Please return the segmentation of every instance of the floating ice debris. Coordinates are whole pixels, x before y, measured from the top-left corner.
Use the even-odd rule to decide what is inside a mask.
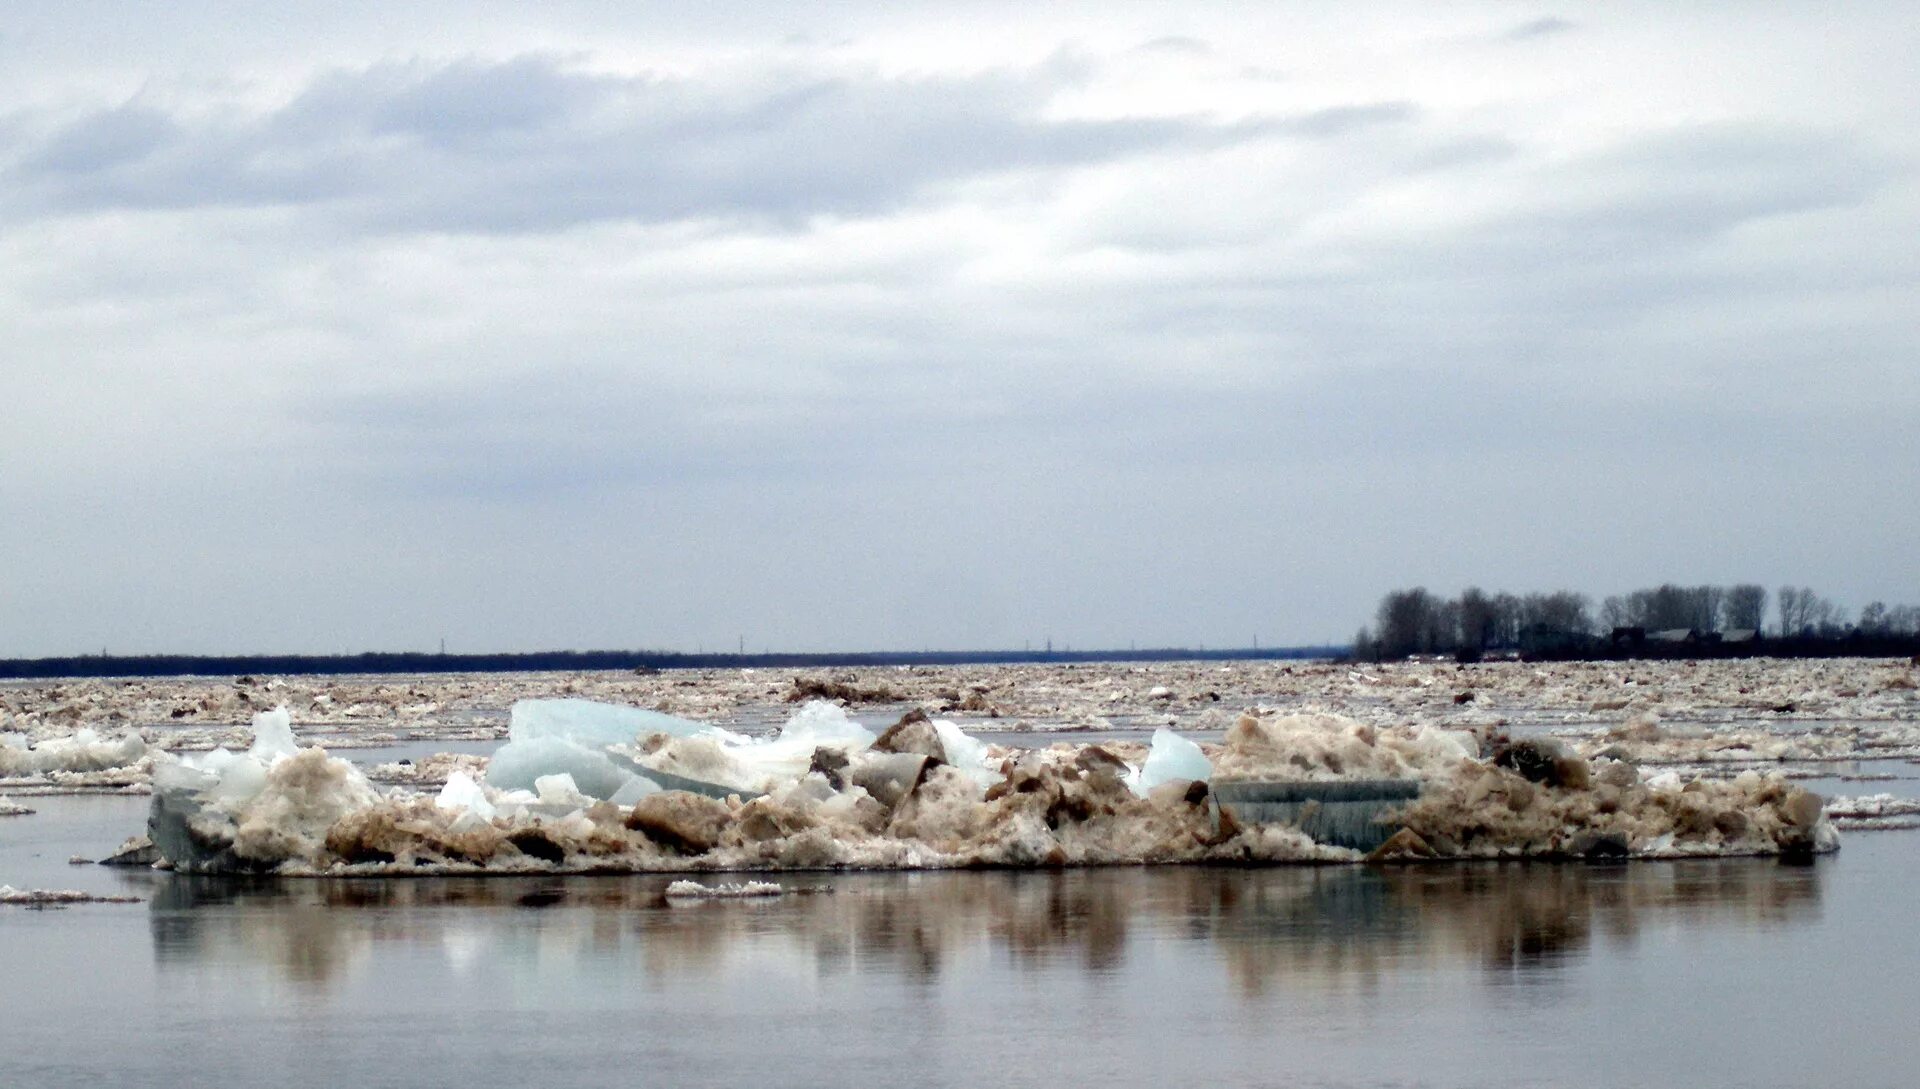
[[[285,709],[255,715],[255,742],[245,754],[223,750],[159,763],[154,772],[155,797],[149,820],[149,834],[164,858],[185,869],[268,869],[284,859],[320,852],[332,825],[348,813],[376,806],[383,798],[350,761],[331,757],[321,748],[296,749]]]
[[[1214,768],[1199,745],[1163,727],[1154,731],[1149,753],[1141,768],[1127,777],[1128,786],[1140,797],[1147,797],[1154,788],[1173,781],[1193,781],[1204,782],[1211,778]]]
[[[1920,829],[1920,817],[1910,816],[1899,817],[1833,817],[1834,826],[1843,831],[1888,831]]]
[[[150,866],[160,860],[160,854],[151,839],[145,835],[131,836],[117,848],[114,853],[103,859],[99,860],[99,864],[110,866]]]
[[[1396,857],[1641,857],[1818,852],[1838,843],[1817,797],[1773,775],[1744,774],[1730,782],[1641,780],[1632,763],[1590,762],[1558,740],[1503,742],[1491,763],[1476,758],[1477,739],[1428,726],[1389,729],[1326,713],[1242,716],[1219,747],[1205,748],[1165,731],[1148,747],[1135,742],[994,751],[949,723],[904,721],[884,746],[837,706],[815,702],[799,709],[774,738],[756,740],[709,728],[606,744],[603,754],[556,736],[525,737],[527,743],[554,742],[634,769],[605,800],[565,767],[532,767],[527,788],[504,789],[454,771],[437,795],[376,791],[352,764],[313,748],[286,753],[288,738],[271,718],[256,725],[256,744],[245,753],[216,752],[158,765],[150,830],[164,859],[191,871],[268,870],[284,873],[641,872],[1087,865],[1165,862],[1347,862],[1405,829]],[[1279,792],[1285,811],[1256,809]]]
[[[69,736],[48,738],[32,743],[25,735],[17,733],[0,733],[0,778],[43,775],[53,772],[92,772],[124,767],[138,763],[148,753],[148,746],[138,734],[129,732],[110,738],[84,726]]]
[[[1855,797],[1839,796],[1826,799],[1825,810],[1827,815],[1837,819],[1855,820],[1899,817],[1920,815],[1920,798],[1905,798],[1885,793]],[[1850,825],[1842,824],[1843,828]]]
[[[34,814],[35,810],[31,808],[17,803],[5,796],[0,796],[0,816],[21,816]]]
[[[9,885],[0,885],[0,905],[39,906],[55,906],[85,903],[137,903],[142,901],[138,897],[95,894],[76,890],[17,889]]]
[[[669,902],[680,900],[770,898],[782,896],[786,890],[777,883],[754,881],[708,885],[685,879],[672,882],[664,892]]]

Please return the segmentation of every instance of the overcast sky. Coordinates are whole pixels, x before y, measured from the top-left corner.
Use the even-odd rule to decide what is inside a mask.
[[[0,38],[0,654],[304,651],[625,647],[799,649],[1294,643],[1347,639],[1392,585],[1620,591],[1665,580],[1810,584],[1844,603],[1920,601],[1920,119],[1920,4],[1097,4],[535,4],[10,3]]]

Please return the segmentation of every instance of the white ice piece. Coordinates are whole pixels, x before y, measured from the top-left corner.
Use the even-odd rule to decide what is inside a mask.
[[[990,767],[991,758],[986,744],[965,733],[958,725],[946,720],[934,720],[932,723],[949,763],[983,785],[990,786],[1002,778],[996,769]]]
[[[252,724],[254,740],[248,751],[248,755],[266,765],[271,765],[276,759],[294,755],[299,748],[294,738],[290,716],[286,707],[280,706],[271,711],[257,713],[253,717]]]
[[[273,710],[255,713],[251,722],[255,740],[246,751],[237,753],[220,746],[206,753],[182,755],[177,764],[167,763],[156,766],[154,780],[155,790],[206,796],[206,800],[229,805],[245,802],[257,796],[267,786],[268,772],[277,763],[296,754],[299,748],[292,732],[290,716],[284,706]]]
[[[606,746],[633,743],[638,737],[659,732],[685,738],[709,729],[704,724],[655,711],[578,699],[520,700],[512,708],[508,742],[493,753],[486,775],[487,784],[501,790],[534,790],[540,776],[570,774],[578,791],[592,798],[610,798],[630,786],[631,772],[606,757]]]
[[[509,742],[551,737],[598,749],[610,744],[631,743],[636,737],[657,733],[665,733],[676,736],[691,736],[707,729],[705,724],[652,710],[575,698],[518,700],[510,711]]]
[[[488,799],[483,788],[465,772],[451,773],[436,800],[436,807],[445,810],[462,810],[483,820],[491,820],[497,809]]]
[[[1163,727],[1153,733],[1150,751],[1141,768],[1127,777],[1128,785],[1137,796],[1145,797],[1156,787],[1175,780],[1208,781],[1213,773],[1212,764],[1197,744]]]
[[[504,744],[492,756],[486,774],[487,784],[499,790],[535,790],[535,782],[543,776],[565,773],[573,777],[577,789],[595,798],[607,798],[625,785],[630,773],[615,764],[605,753],[558,737],[538,737]]]
[[[26,735],[12,732],[0,732],[0,777],[39,775],[55,771],[88,772],[128,766],[136,763],[149,751],[144,741],[137,733],[127,732],[117,737],[105,737],[90,727],[81,727],[72,736],[45,739],[34,745]]]
[[[701,899],[731,899],[777,897],[784,894],[784,887],[776,883],[753,881],[738,883],[725,883],[709,886],[690,880],[673,881],[666,889],[665,895],[669,901]]]
[[[538,777],[535,781],[535,790],[540,802],[544,806],[567,810],[583,808],[592,802],[581,792],[570,774],[562,772]]]
[[[776,736],[758,740],[717,728],[705,728],[698,736],[677,738],[652,752],[643,753],[631,746],[615,746],[612,751],[646,774],[658,772],[746,793],[767,793],[807,775],[817,749],[837,749],[852,757],[868,750],[877,735],[851,718],[840,706],[826,701],[810,701],[792,715]]]

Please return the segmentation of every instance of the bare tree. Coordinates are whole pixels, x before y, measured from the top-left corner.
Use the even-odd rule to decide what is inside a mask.
[[[1883,602],[1875,601],[1863,607],[1859,615],[1858,626],[1863,633],[1876,635],[1887,634],[1889,609]]]
[[[1703,632],[1719,631],[1721,626],[1721,618],[1726,592],[1722,587],[1711,585],[1703,585],[1693,588],[1693,622],[1690,627]]]
[[[1415,589],[1389,592],[1381,601],[1377,611],[1375,629],[1379,651],[1383,657],[1400,657],[1427,649],[1425,643],[1432,629],[1432,616],[1435,600],[1423,586]]]
[[[1780,635],[1785,636],[1797,635],[1804,629],[1806,622],[1801,589],[1790,585],[1781,586],[1775,595]]]
[[[1522,605],[1520,599],[1514,595],[1506,592],[1501,592],[1494,597],[1493,603],[1496,620],[1496,636],[1495,645],[1506,646],[1514,646],[1518,644],[1522,621]]]
[[[1600,622],[1603,629],[1611,629],[1627,626],[1627,605],[1625,599],[1618,595],[1610,595],[1603,600],[1600,611]]]
[[[1752,584],[1738,584],[1727,592],[1724,609],[1725,625],[1727,630],[1751,629],[1756,631],[1763,627],[1768,593],[1763,586]]]
[[[1462,646],[1481,651],[1495,642],[1498,626],[1498,618],[1495,600],[1486,595],[1477,587],[1470,587],[1462,593],[1459,602],[1459,626]]]

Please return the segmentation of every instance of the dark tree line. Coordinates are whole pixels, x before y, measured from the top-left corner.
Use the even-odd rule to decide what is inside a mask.
[[[1767,627],[1769,592],[1757,584],[1685,586],[1665,584],[1605,598],[1596,613],[1586,595],[1568,591],[1519,595],[1469,588],[1453,599],[1434,594],[1422,587],[1391,591],[1381,599],[1372,626],[1360,629],[1354,651],[1360,657],[1392,658],[1415,654],[1474,655],[1494,650],[1561,652],[1618,632],[1659,633],[1671,636],[1752,638],[1765,635],[1796,639],[1897,638],[1920,636],[1920,606],[1870,603],[1851,621],[1843,609],[1808,588],[1784,586],[1775,597],[1775,625]]]
[[[717,653],[685,653],[647,650],[555,651],[520,653],[439,654],[407,652],[375,652],[352,655],[93,655],[28,659],[0,659],[0,678],[263,675],[284,674],[408,674],[720,668],[804,668],[978,664],[1274,660],[1330,657],[1341,651],[1335,646],[1237,648],[1160,648],[1035,651],[1031,650]]]

